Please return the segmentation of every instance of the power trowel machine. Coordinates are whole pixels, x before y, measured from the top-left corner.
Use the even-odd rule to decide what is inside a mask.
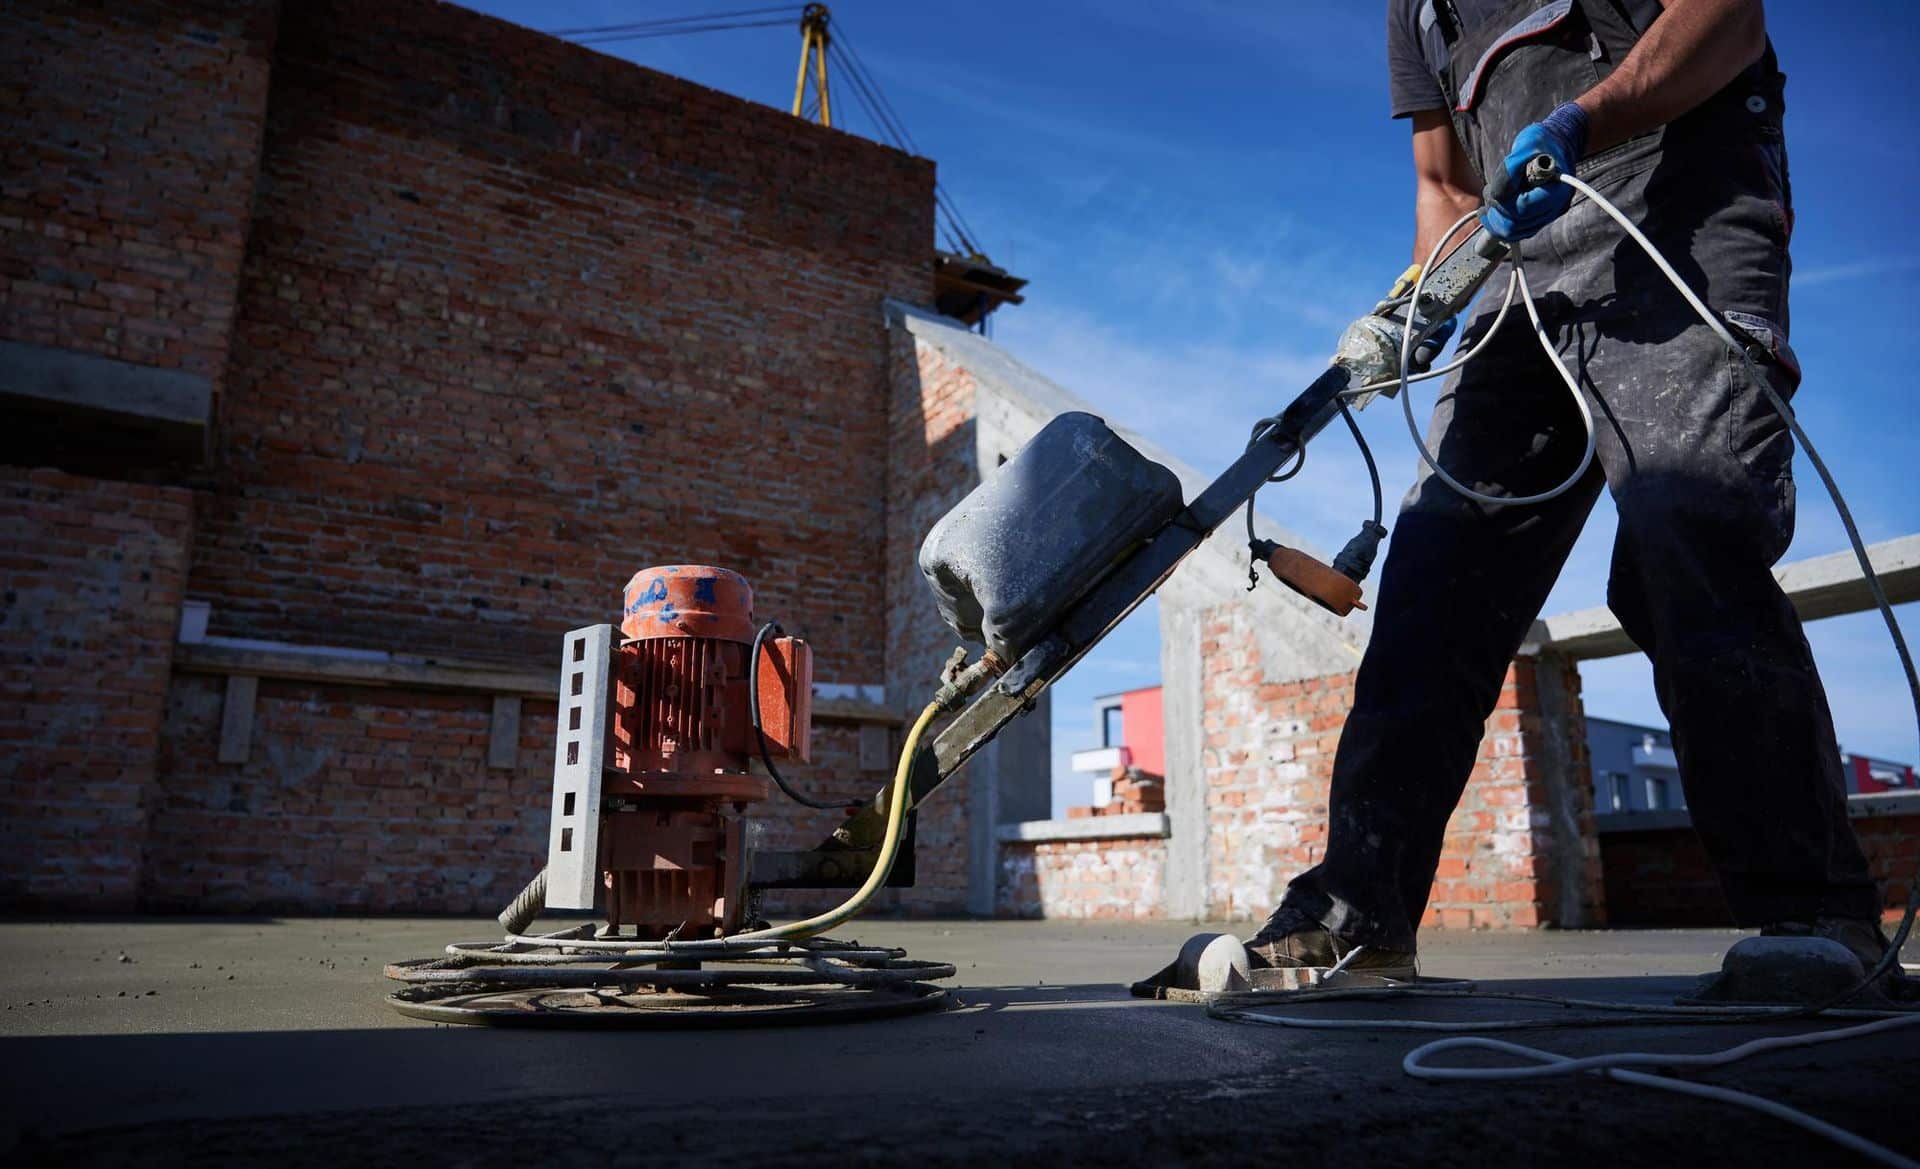
[[[1253,536],[1250,507],[1257,490],[1286,471],[1325,427],[1382,395],[1393,396],[1432,361],[1453,322],[1507,257],[1510,248],[1480,228],[1442,261],[1433,256],[1345,334],[1329,367],[1280,412],[1257,423],[1243,454],[1196,498],[1184,501],[1176,475],[1134,449],[1096,416],[1072,412],[1055,418],[929,531],[918,562],[946,623],[982,651],[956,650],[906,734],[891,784],[853,807],[808,801],[786,785],[776,760],[807,761],[810,751],[810,647],[756,616],[749,582],[725,568],[681,565],[642,570],[627,585],[619,622],[573,630],[563,640],[547,867],[501,915],[505,941],[454,944],[443,957],[387,967],[405,986],[389,999],[401,1012],[442,1021],[542,1025],[693,1026],[818,1021],[938,1008],[953,966],[909,959],[901,950],[828,938],[885,887],[913,884],[914,811],[1146,599],[1238,508],[1248,507],[1250,554],[1285,585],[1341,617],[1355,609],[1384,531],[1377,512],[1330,565]],[[1245,950],[1229,935],[1201,935],[1135,993],[1189,1000],[1263,988],[1262,976],[1285,979],[1269,990],[1338,985],[1343,971],[1250,971]],[[767,849],[751,809],[772,794],[769,784],[840,817],[810,850]],[[839,907],[794,923],[768,925],[758,907],[769,890],[847,890]],[[593,911],[605,919],[548,933],[527,932],[542,911]],[[1526,172],[1529,183],[1561,181],[1544,155]],[[1512,267],[1503,317],[1517,290],[1532,315],[1523,273]],[[1618,213],[1572,176],[1563,176],[1644,241]],[[1739,331],[1714,315],[1721,337],[1741,353]]]
[[[547,867],[501,916],[506,941],[453,945],[444,958],[392,965],[387,973],[407,984],[390,998],[405,1013],[454,1022],[703,1025],[906,1012],[940,1005],[951,966],[909,960],[901,951],[827,939],[881,888],[913,883],[913,811],[1157,589],[1184,559],[1334,420],[1392,385],[1403,341],[1417,347],[1468,303],[1505,255],[1506,247],[1481,233],[1432,272],[1418,301],[1401,295],[1349,331],[1330,367],[1279,414],[1261,421],[1244,453],[1196,499],[1185,501],[1174,473],[1144,457],[1095,416],[1073,412],[1056,418],[930,530],[918,560],[944,618],[960,636],[985,647],[975,658],[958,649],[908,732],[893,783],[838,819],[811,850],[762,848],[751,809],[770,795],[780,761],[809,758],[811,657],[808,645],[756,620],[749,581],[721,567],[671,566],[640,571],[627,585],[619,622],[570,631],[563,641]],[[1353,608],[1382,530],[1371,524],[1333,567],[1272,545],[1259,549],[1281,580],[1341,615]],[[785,926],[767,926],[756,908],[766,890],[849,890],[839,909]],[[598,906],[605,921],[538,935],[525,932],[542,910],[588,911]],[[954,715],[930,737],[931,722]]]

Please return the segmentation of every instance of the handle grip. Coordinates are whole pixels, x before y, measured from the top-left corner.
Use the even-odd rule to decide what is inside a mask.
[[[1504,166],[1495,173],[1483,192],[1483,201],[1489,205],[1506,202],[1525,190],[1558,181],[1561,173],[1553,156],[1542,152],[1528,160],[1521,179],[1517,185],[1510,171]]]

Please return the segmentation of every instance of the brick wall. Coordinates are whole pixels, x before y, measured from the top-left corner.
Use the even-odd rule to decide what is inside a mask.
[[[218,480],[202,498],[191,590],[213,601],[212,633],[548,663],[563,629],[609,618],[627,576],[651,563],[715,562],[748,575],[758,610],[815,645],[816,676],[826,682],[879,682],[884,650],[881,568],[887,433],[883,297],[925,297],[933,169],[923,161],[446,5],[306,2],[285,9],[254,229],[244,269]],[[512,854],[536,854],[543,835],[545,756],[510,786],[529,802],[513,816]],[[380,908],[468,909],[466,885],[398,880]],[[832,819],[776,800],[766,806],[772,846],[816,842]],[[825,730],[820,772],[851,793],[879,786]],[[356,827],[378,849],[416,833],[406,801]],[[441,703],[421,697],[400,724],[440,751]],[[356,754],[350,721],[303,732],[310,751]],[[239,779],[214,766],[167,777],[217,795]],[[464,786],[484,789],[480,743],[465,741]],[[428,837],[456,868],[472,869],[461,838]],[[472,894],[483,902],[525,879],[524,867]],[[464,788],[440,774],[427,813]],[[176,705],[170,734],[204,735]],[[937,809],[923,826],[939,873]],[[309,904],[347,895],[314,885]]]
[[[1209,916],[1238,920],[1262,917],[1277,903],[1289,878],[1323,858],[1326,840],[1327,796],[1339,736],[1353,697],[1353,673],[1293,681],[1271,681],[1265,675],[1249,613],[1229,603],[1207,613],[1202,644]],[[1569,662],[1547,665],[1524,657],[1511,668],[1461,802],[1447,825],[1444,849],[1423,925],[1453,928],[1522,928],[1564,921],[1559,881],[1572,880],[1586,922],[1598,921],[1602,897],[1589,797],[1564,809],[1583,841],[1571,858],[1555,838],[1547,776],[1549,745],[1539,709],[1538,669],[1558,669],[1557,684],[1577,696],[1578,677]],[[1574,765],[1585,768],[1576,697],[1572,722],[1557,729],[1574,743]]]
[[[0,11],[0,257],[0,337],[192,372],[219,381],[225,362],[265,109],[276,3],[266,0],[131,0],[89,4],[70,0],[10,0]]]
[[[889,387],[884,300],[929,301],[933,164],[454,6],[420,0],[148,0],[115,6],[28,2],[2,15],[0,255],[5,337],[178,367],[212,377],[220,389],[211,462],[164,495],[177,508],[192,488],[191,550],[168,562],[223,636],[461,656],[544,670],[564,629],[611,618],[630,573],[658,562],[715,562],[747,574],[760,611],[813,644],[818,681],[869,684],[889,679]],[[548,725],[529,711],[519,769],[484,770],[486,699],[262,683],[250,762],[218,764],[218,682],[181,676],[164,708],[159,761],[122,769],[124,806],[152,808],[147,888],[154,905],[463,910],[490,906],[523,880],[544,836]],[[886,901],[917,910],[961,905],[968,877],[964,783],[921,816],[920,888]],[[816,764],[796,776],[817,790],[870,793],[886,774],[862,763],[855,727],[819,727]],[[833,817],[773,802],[770,845],[817,841]],[[42,735],[9,766],[39,787],[62,780],[54,739]],[[124,514],[113,485],[76,481],[86,516]],[[164,687],[173,613],[138,648]],[[139,867],[122,849],[115,889],[131,897]],[[362,889],[352,875],[378,855],[381,879]],[[33,652],[11,627],[4,653]],[[14,703],[14,727],[45,721]],[[46,538],[37,516],[22,540]]]
[[[1164,887],[1166,840],[1159,837],[1127,837],[1106,839],[1003,843],[999,863],[999,915],[1007,917],[1106,920],[1157,920],[1165,918]]]
[[[159,909],[352,912],[397,910],[496,911],[543,864],[555,710],[551,704],[523,703],[517,768],[491,771],[484,765],[492,701],[484,695],[434,694],[265,680],[259,687],[248,763],[216,763],[224,686],[219,678],[181,675],[170,689],[160,774],[149,815],[145,895],[148,907]]]
[[[1704,846],[1690,824],[1643,829],[1610,829],[1599,836],[1609,924],[1639,927],[1728,926],[1734,924]],[[1872,876],[1881,883],[1884,914],[1889,921],[1898,920],[1920,870],[1920,810],[1912,800],[1871,804],[1856,799],[1856,806],[1873,809],[1872,814],[1856,815],[1851,823],[1867,855]]]
[[[975,384],[970,372],[948,363],[901,328],[890,331],[889,454],[887,488],[885,591],[888,671],[885,680],[890,701],[909,717],[917,715],[957,639],[942,623],[917,566],[918,549],[932,525],[980,481],[976,455]],[[917,889],[892,895],[933,911],[956,912],[967,910],[972,820],[970,769],[963,769],[945,784],[920,816]],[[936,735],[947,720],[942,718],[927,733]]]
[[[88,479],[55,471],[0,467],[0,695],[0,902],[20,907],[64,907],[98,911],[130,908],[137,896],[175,627],[186,572],[192,513],[190,495],[184,490]]]
[[[886,377],[882,297],[926,298],[933,167],[888,149],[445,4],[309,0],[286,6],[276,62],[254,230],[244,269],[218,482],[202,501],[191,590],[215,600],[212,633],[546,661],[561,630],[603,618],[631,572],[652,563],[718,562],[750,577],[762,611],[815,644],[818,678],[877,682],[883,649],[881,553],[886,456]]]

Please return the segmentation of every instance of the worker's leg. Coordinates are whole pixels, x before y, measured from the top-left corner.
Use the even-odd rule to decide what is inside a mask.
[[[1346,941],[1409,951],[1430,891],[1448,818],[1459,798],[1510,662],[1553,584],[1601,487],[1597,466],[1570,492],[1546,504],[1496,507],[1469,502],[1426,472],[1409,495],[1393,529],[1379,588],[1375,622],[1337,754],[1330,793],[1328,842],[1324,861],[1294,879],[1272,924],[1281,933],[1302,912]],[[1585,434],[1569,395],[1517,309],[1487,353],[1469,364],[1438,405],[1430,433],[1442,465],[1457,478],[1485,494],[1540,493],[1565,478],[1577,464]]]
[[[1714,862],[1736,921],[1745,927],[1822,917],[1878,917],[1879,899],[1847,817],[1839,752],[1823,687],[1797,616],[1769,570],[1791,541],[1794,513],[1791,434],[1741,363],[1701,324],[1656,347],[1623,338],[1601,338],[1589,359],[1589,374],[1608,396],[1622,442],[1606,451],[1607,474],[1620,513],[1608,602],[1653,664],[1656,693],[1668,718],[1692,820]],[[1762,369],[1782,395],[1792,394],[1798,373],[1773,363]]]

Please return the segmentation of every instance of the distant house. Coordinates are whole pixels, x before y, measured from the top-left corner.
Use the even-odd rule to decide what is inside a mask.
[[[1587,717],[1589,755],[1594,785],[1596,813],[1609,814],[1682,810],[1687,807],[1669,732],[1658,727]],[[1850,753],[1841,754],[1847,792],[1852,795],[1920,790],[1914,766]]]
[[[1072,753],[1070,765],[1073,772],[1090,775],[1092,788],[1091,805],[1102,807],[1111,801],[1114,772],[1131,769],[1157,776],[1165,774],[1162,687],[1152,686],[1095,697],[1094,702],[1095,730],[1099,746]]]
[[[1916,783],[1916,772],[1914,766],[1847,753],[1843,758],[1849,794],[1872,794],[1884,792],[1909,792],[1920,790],[1920,783]]]
[[[1602,815],[1686,811],[1687,805],[1670,732],[1662,728],[1590,716],[1585,719],[1596,812]],[[1164,741],[1160,687],[1153,686],[1097,697],[1093,705],[1098,747],[1073,753],[1071,770],[1091,777],[1093,805],[1106,805],[1111,795],[1111,778],[1114,768],[1134,768],[1154,774],[1164,774]],[[1911,765],[1848,753],[1841,756],[1849,795],[1920,790],[1920,779]]]
[[[1594,788],[1595,811],[1600,814],[1671,811],[1687,808],[1669,731],[1657,728],[1589,716],[1586,720],[1590,765]]]

